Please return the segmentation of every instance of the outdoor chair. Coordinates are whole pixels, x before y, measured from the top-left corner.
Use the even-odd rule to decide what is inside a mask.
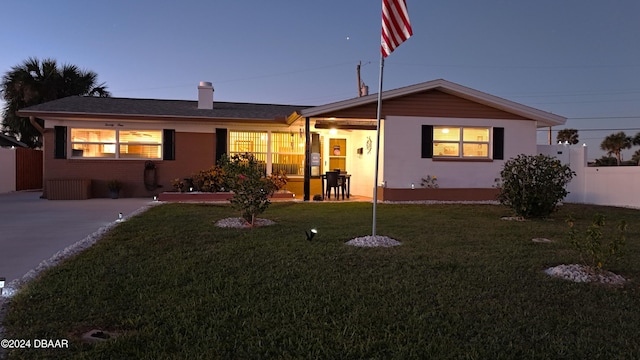
[[[333,187],[336,199],[339,199],[339,191],[343,186],[341,183],[341,178],[340,180],[339,172],[333,171],[330,171],[326,172],[326,179],[327,183],[326,194],[327,198],[331,199],[331,190]],[[343,192],[344,194],[344,189]]]

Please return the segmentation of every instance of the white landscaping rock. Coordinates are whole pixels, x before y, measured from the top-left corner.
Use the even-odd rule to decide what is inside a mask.
[[[375,236],[367,236],[355,238],[344,243],[347,245],[363,247],[391,247],[401,245],[401,243],[391,238],[384,236],[377,235]]]
[[[573,264],[567,265],[564,264],[546,269],[545,272],[548,275],[576,282],[593,283],[591,282],[614,285],[622,285],[627,281],[624,277],[605,270],[597,270],[585,265]]]

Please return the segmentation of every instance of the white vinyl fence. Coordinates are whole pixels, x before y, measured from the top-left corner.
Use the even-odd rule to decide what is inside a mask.
[[[570,193],[564,201],[570,203],[579,203],[640,208],[640,166],[621,166],[587,167],[587,147],[578,145],[538,145],[538,153],[557,157],[564,163],[569,165],[576,175],[569,184],[567,189]]]
[[[8,148],[4,148],[0,147],[0,193],[4,193],[11,192],[16,190],[16,153],[15,149]]]

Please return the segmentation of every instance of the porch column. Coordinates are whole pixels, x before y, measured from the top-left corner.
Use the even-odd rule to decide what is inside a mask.
[[[304,170],[304,196],[303,201],[310,201],[310,179],[311,169],[310,158],[311,146],[310,123],[310,118],[306,116],[305,121],[305,147]]]

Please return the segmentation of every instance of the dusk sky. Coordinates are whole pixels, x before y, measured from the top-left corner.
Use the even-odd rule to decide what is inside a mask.
[[[0,72],[5,73],[29,57],[50,58],[96,72],[115,97],[197,100],[198,81],[211,81],[215,89],[214,99],[221,101],[315,105],[352,98],[357,95],[356,65],[362,61],[362,78],[372,93],[377,92],[380,54],[381,1],[367,0],[178,1],[118,0],[95,2],[68,0],[4,0],[0,6],[2,17]],[[640,131],[640,0],[548,0],[526,1],[502,0],[406,0],[414,35],[387,58],[384,73],[384,91],[440,78],[569,118],[565,127],[579,129],[580,141],[588,143],[590,160],[605,155],[598,147],[604,136],[622,130],[632,136]],[[546,132],[539,132],[539,143],[546,143]]]

